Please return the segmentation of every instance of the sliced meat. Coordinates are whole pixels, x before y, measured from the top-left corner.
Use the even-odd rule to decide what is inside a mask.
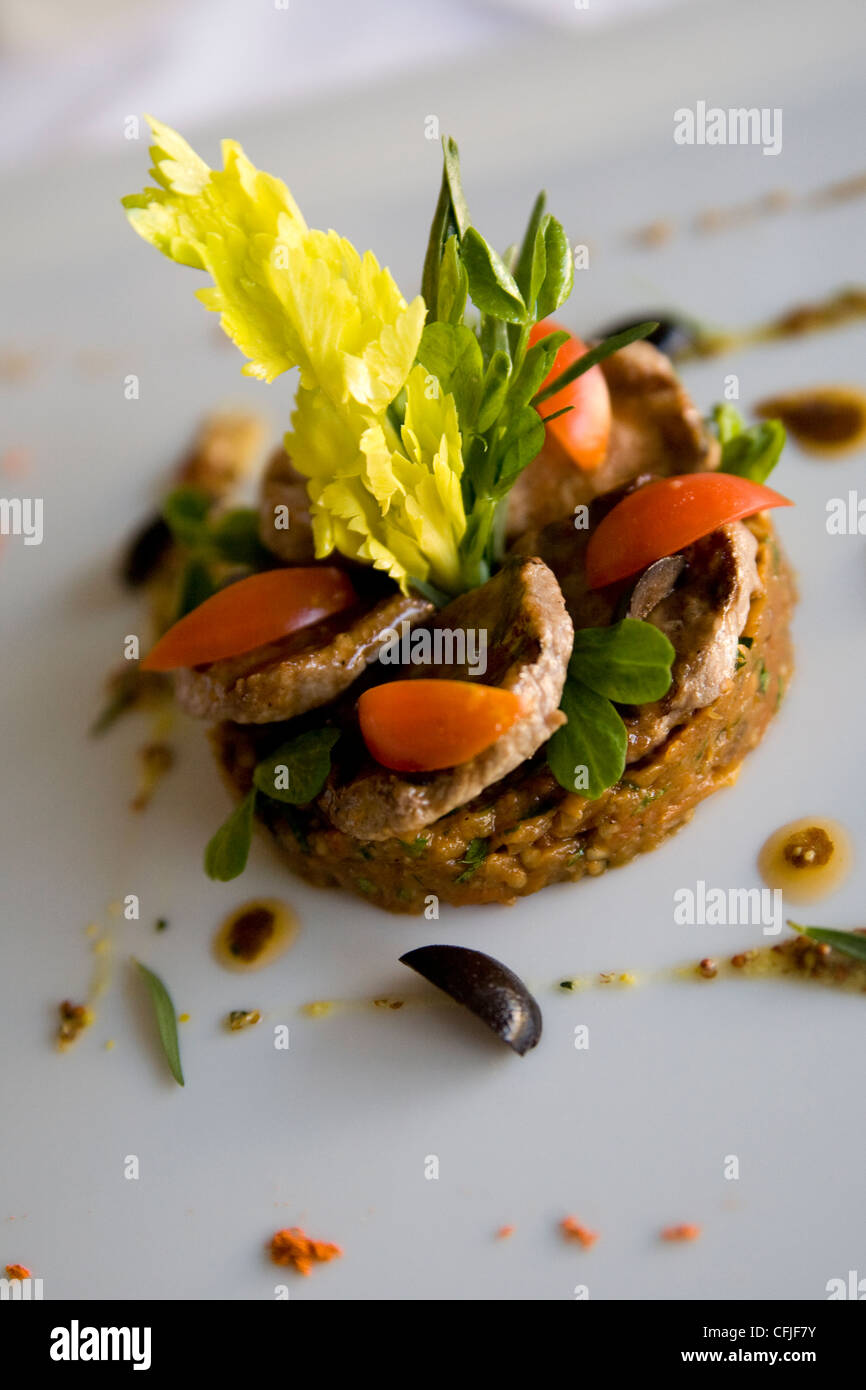
[[[676,650],[671,687],[661,701],[622,710],[629,741],[627,761],[633,763],[661,744],[691,712],[706,707],[727,689],[735,673],[739,638],[746,624],[752,595],[761,588],[756,564],[757,542],[751,530],[740,521],[714,532],[681,552],[685,561],[682,581],[646,615],[646,619],[666,634]]]
[[[711,703],[726,689],[735,671],[738,640],[746,621],[751,597],[760,587],[755,560],[757,545],[752,531],[741,521],[721,528],[664,562],[660,561],[631,582],[588,590],[585,575],[585,552],[591,529],[621,494],[592,502],[589,529],[576,529],[570,517],[521,537],[514,552],[537,554],[555,573],[575,629],[608,625],[628,614],[650,622],[664,631],[676,650],[671,687],[661,701],[622,710],[629,737],[628,762],[636,761],[664,741],[670,731],[693,711]]]
[[[488,583],[458,598],[435,615],[428,628],[450,632],[471,630],[486,634],[487,666],[480,680],[513,691],[521,698],[523,713],[517,722],[490,747],[465,764],[440,772],[413,776],[395,773],[369,761],[343,785],[336,774],[318,802],[336,828],[363,840],[379,840],[413,834],[492,785],[532,755],[565,720],[558,707],[573,643],[573,627],[555,578],[541,559],[512,557]],[[472,678],[468,662],[401,669],[401,677],[431,677],[464,680]]]
[[[510,538],[573,513],[576,506],[619,487],[646,471],[662,476],[715,469],[719,456],[719,444],[707,431],[699,413],[678,378],[668,358],[649,343],[640,340],[621,349],[601,365],[611,395],[612,425],[607,457],[597,469],[585,472],[570,462],[544,451],[526,468],[509,495],[508,532]]]
[[[284,448],[280,447],[272,455],[262,478],[259,506],[259,531],[261,541],[270,551],[289,563],[307,564],[315,558],[306,479],[295,470]]]
[[[378,655],[381,644],[403,622],[415,623],[432,612],[432,605],[423,599],[395,594],[380,599],[372,608],[346,610],[280,641],[236,657],[195,668],[178,671],[175,676],[175,695],[182,707],[195,717],[250,723],[267,723],[288,719],[329,702],[344,692]]]

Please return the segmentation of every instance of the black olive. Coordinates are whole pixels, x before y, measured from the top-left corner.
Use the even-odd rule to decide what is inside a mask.
[[[628,319],[605,325],[594,334],[595,338],[604,339],[621,333],[641,322],[657,322],[657,328],[645,339],[667,355],[672,357],[694,345],[698,334],[697,325],[685,318],[654,312],[632,314]]]
[[[400,960],[475,1014],[519,1055],[523,1055],[539,1042],[542,1030],[542,1017],[539,1005],[520,978],[499,961],[477,950],[450,945],[432,945],[407,952]]]
[[[121,577],[129,587],[138,587],[151,578],[173,543],[172,533],[167,523],[161,515],[157,515],[145,523],[132,537],[125,552],[121,567]]]

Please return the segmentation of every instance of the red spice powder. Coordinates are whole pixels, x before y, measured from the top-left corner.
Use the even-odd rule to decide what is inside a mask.
[[[309,1276],[314,1263],[325,1263],[343,1255],[342,1249],[335,1244],[313,1240],[300,1228],[285,1228],[275,1234],[270,1243],[270,1252],[272,1261],[278,1265],[292,1265],[301,1275]]]
[[[592,1247],[599,1237],[599,1233],[591,1231],[580,1224],[574,1216],[568,1216],[560,1222],[560,1230],[567,1239],[578,1241],[583,1247],[588,1249]]]
[[[701,1227],[693,1224],[683,1224],[662,1229],[661,1239],[667,1242],[682,1242],[693,1241],[699,1238],[701,1234]]]
[[[31,1271],[26,1267],[20,1264],[10,1264],[5,1267],[6,1277],[11,1280],[25,1280],[31,1278]]]
[[[513,1235],[515,1228],[513,1225],[504,1225],[498,1229],[496,1234],[498,1239],[506,1239]]]

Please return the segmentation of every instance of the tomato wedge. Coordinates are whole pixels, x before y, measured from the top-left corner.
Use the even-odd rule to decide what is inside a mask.
[[[453,767],[468,761],[484,750],[511,727],[522,711],[519,697],[509,690],[470,682],[440,679],[419,679],[388,682],[363,692],[358,703],[361,731],[368,749],[375,760],[390,769],[403,772],[427,772]]]
[[[591,536],[587,547],[586,574],[589,587],[594,589],[631,576],[657,560],[676,553],[720,526],[770,508],[794,505],[791,501],[771,489],[738,476],[724,473],[698,473],[655,480],[627,495],[605,516]]]
[[[166,670],[199,665],[242,654],[287,636],[301,628],[317,622],[351,605],[356,599],[355,591],[348,577],[340,569],[328,567],[286,567],[263,572],[238,581],[221,590],[182,618],[161,637],[141,664],[143,670]]]
[[[567,406],[573,409],[546,425],[546,446],[553,453],[587,471],[596,468],[606,457],[611,427],[611,404],[607,384],[600,366],[596,365],[542,404],[539,413],[546,417]],[[544,388],[589,350],[578,338],[570,336],[557,353],[554,366],[540,389]],[[532,346],[541,338],[557,331],[568,331],[552,319],[547,319],[533,326],[528,340]]]

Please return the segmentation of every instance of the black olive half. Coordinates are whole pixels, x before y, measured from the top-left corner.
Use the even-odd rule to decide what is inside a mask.
[[[475,1014],[504,1042],[521,1056],[539,1043],[542,1030],[542,1017],[539,1005],[520,978],[499,961],[477,950],[451,945],[432,945],[407,952],[400,960]]]
[[[594,334],[595,338],[604,339],[621,333],[641,322],[657,322],[657,328],[645,339],[667,355],[673,357],[693,346],[697,338],[698,328],[695,323],[683,317],[655,312],[632,314],[628,319],[606,325]]]

